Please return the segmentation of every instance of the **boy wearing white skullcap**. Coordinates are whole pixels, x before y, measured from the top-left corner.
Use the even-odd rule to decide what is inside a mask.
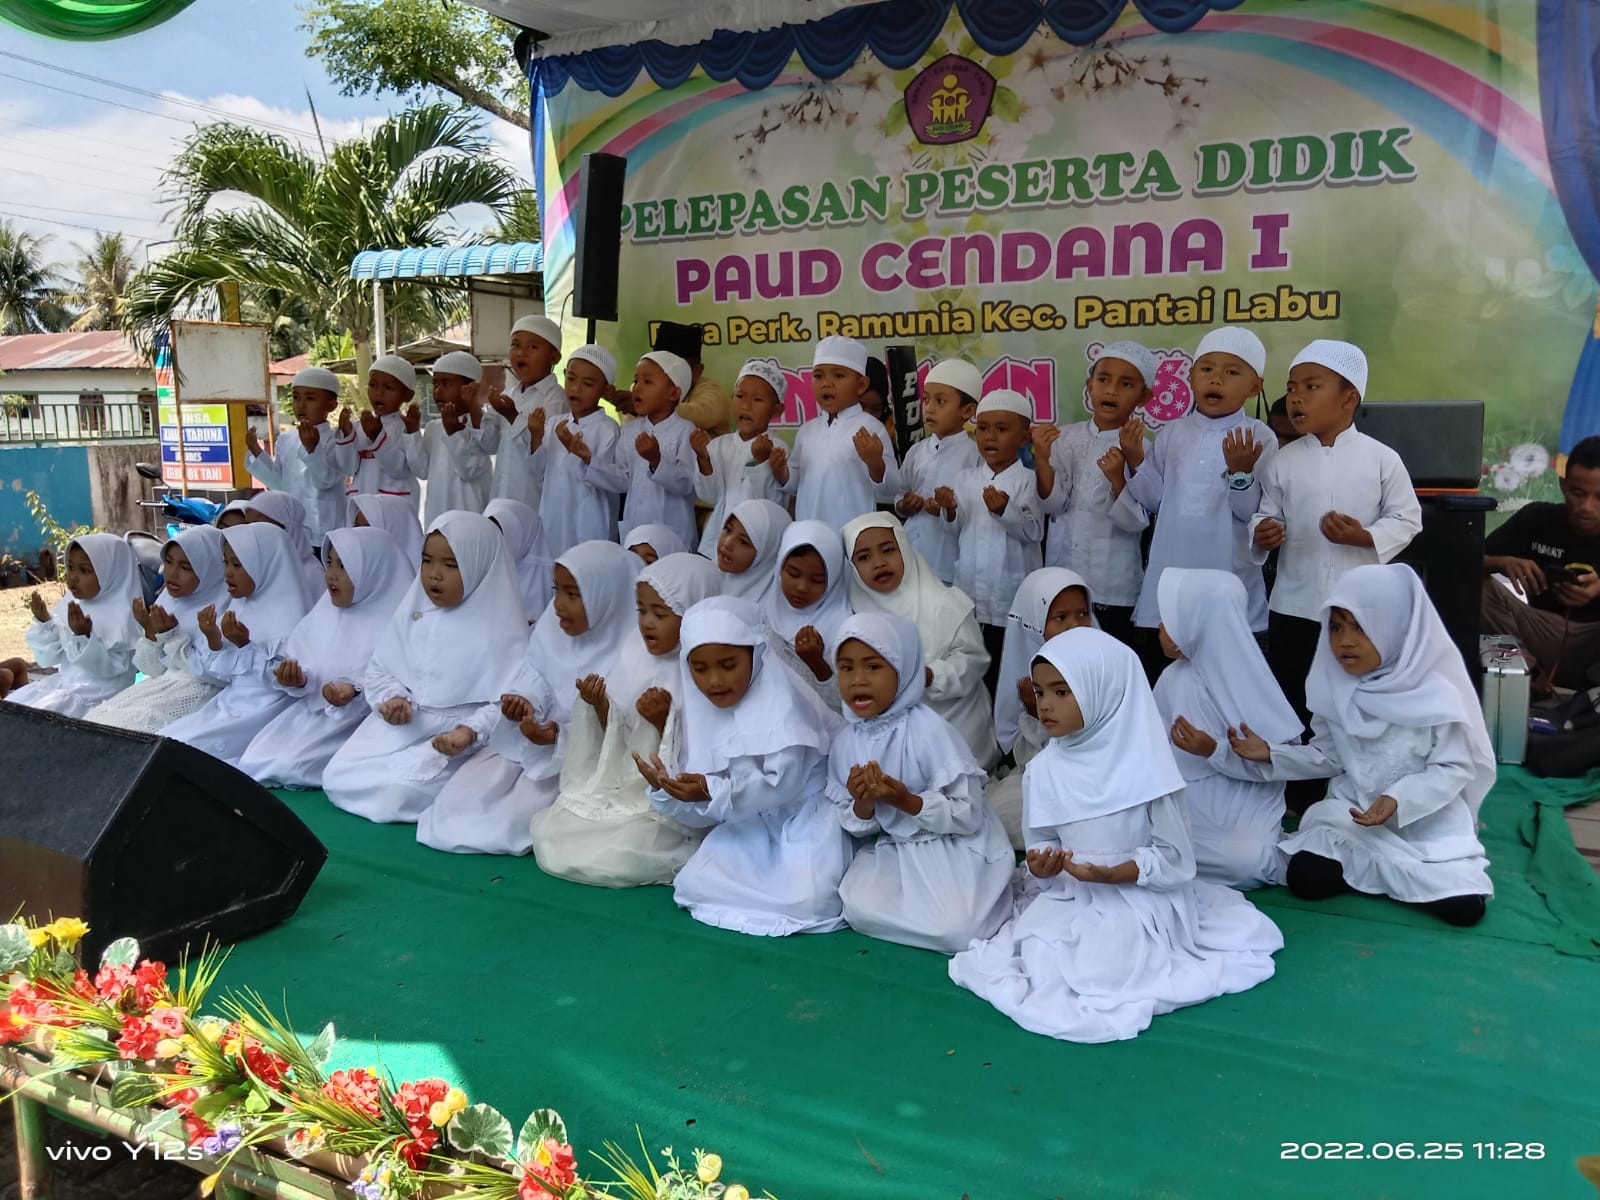
[[[772,470],[784,492],[795,497],[795,519],[818,519],[835,528],[883,503],[897,501],[905,487],[888,432],[880,422],[862,410],[858,401],[868,387],[866,347],[854,339],[829,335],[816,344],[811,383],[818,414],[797,431],[792,452],[775,446],[771,460]]]
[[[1261,470],[1262,499],[1251,526],[1253,554],[1260,563],[1281,546],[1277,577],[1270,604],[1268,661],[1277,680],[1303,721],[1307,719],[1304,686],[1321,637],[1320,618],[1330,591],[1344,574],[1358,565],[1391,562],[1421,530],[1421,510],[1409,474],[1397,452],[1354,428],[1354,416],[1367,390],[1368,365],[1362,350],[1347,342],[1319,338],[1302,349],[1290,365],[1285,402],[1298,437]]]
[[[545,460],[537,452],[544,431],[567,412],[566,393],[554,370],[562,355],[561,325],[547,316],[522,317],[513,325],[508,361],[509,377],[503,390],[494,387],[484,397],[492,410],[484,414],[481,435],[483,450],[495,456],[489,497],[517,499],[539,510]]]
[[[982,462],[961,472],[954,487],[941,486],[934,493],[948,523],[954,523],[958,538],[955,585],[973,600],[991,662],[986,678],[992,700],[998,674],[1007,615],[1022,579],[1042,565],[1044,518],[1039,508],[1034,472],[1018,459],[1030,436],[1034,406],[1029,398],[1009,388],[987,392],[975,409],[975,440]]]
[[[340,386],[338,376],[322,367],[304,367],[291,380],[292,405],[296,423],[294,431],[280,430],[270,451],[261,445],[253,428],[247,431],[247,470],[270,489],[285,492],[299,500],[304,508],[306,526],[313,545],[320,549],[326,532],[341,527],[346,506],[346,471],[340,463],[335,434],[327,419],[338,406]]]
[[[1246,587],[1252,632],[1263,633],[1267,625],[1267,601],[1261,567],[1251,556],[1248,526],[1259,504],[1260,486],[1255,473],[1276,452],[1276,438],[1267,424],[1242,412],[1246,400],[1261,393],[1266,350],[1254,332],[1227,325],[1209,332],[1198,345],[1189,376],[1194,406],[1182,418],[1164,427],[1148,452],[1140,427],[1131,423],[1119,442],[1130,474],[1125,493],[1157,518],[1148,565],[1134,613],[1135,626],[1153,632],[1160,623],[1158,593],[1161,572],[1168,566],[1232,570]]]
[[[440,415],[428,423],[420,433],[408,435],[407,462],[419,478],[428,480],[423,518],[425,528],[446,511],[482,512],[488,502],[493,463],[482,443],[483,410],[477,391],[483,374],[480,360],[466,351],[452,351],[438,358],[432,372],[433,396]]]
[[[549,558],[555,559],[580,542],[592,540],[617,541],[619,500],[628,483],[619,451],[620,429],[616,420],[600,404],[615,381],[616,361],[610,351],[591,343],[568,355],[564,399],[565,411],[548,434],[538,422],[535,451],[544,481],[539,510]]]
[[[699,540],[698,552],[708,558],[715,558],[716,545],[731,509],[747,500],[766,499],[781,503],[783,498],[770,463],[776,443],[769,433],[770,424],[783,410],[787,383],[782,366],[773,358],[751,358],[741,366],[732,398],[734,432],[715,436],[702,427],[690,435],[690,446],[696,457],[695,487],[698,500],[712,507]]]
[[[349,406],[341,410],[336,445],[340,467],[349,478],[345,493],[349,496],[375,494],[405,497],[415,511],[419,510],[419,480],[407,461],[407,435],[416,433],[421,427],[421,411],[415,402],[416,376],[414,365],[402,357],[392,354],[379,357],[368,370],[367,395],[370,407],[354,422]]]
[[[1150,399],[1159,365],[1156,355],[1140,343],[1124,340],[1104,344],[1090,362],[1085,397],[1090,419],[1065,425],[1040,424],[1033,431],[1035,474],[1042,510],[1050,518],[1044,558],[1047,565],[1064,567],[1084,577],[1094,601],[1094,614],[1101,628],[1126,644],[1134,644],[1133,612],[1143,580],[1141,537],[1149,516],[1127,491],[1127,464],[1121,445],[1122,429],[1133,421],[1132,435],[1143,438],[1143,424],[1134,411]]]
[[[696,425],[676,413],[679,404],[693,386],[692,367],[686,359],[665,349],[646,352],[636,367],[632,388],[632,408],[636,418],[622,434],[619,443],[620,467],[629,480],[620,529],[624,539],[638,526],[654,523],[664,524],[678,533],[686,547],[696,542],[695,505],[696,456],[690,442]]]
[[[940,486],[953,486],[962,472],[983,462],[965,426],[973,418],[982,389],[982,378],[976,366],[961,359],[946,359],[931,366],[923,381],[922,409],[924,436],[907,450],[901,467],[906,489],[895,503],[910,542],[919,551],[944,584],[954,583],[957,551],[956,529],[933,498]]]

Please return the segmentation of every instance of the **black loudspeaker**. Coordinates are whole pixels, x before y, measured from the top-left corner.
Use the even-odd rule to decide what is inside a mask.
[[[911,446],[924,436],[924,430],[918,384],[917,364],[915,347],[908,345],[892,345],[885,348],[884,361],[889,380],[889,399],[898,457],[903,461]]]
[[[204,939],[226,943],[283,921],[295,911],[328,856],[325,847],[283,803],[239,771],[189,746],[152,735],[129,733],[0,701],[0,739],[7,747],[5,779],[0,786],[0,922],[17,910],[42,921],[54,916],[79,916],[90,925],[83,962],[96,963],[103,948],[120,936],[136,937],[146,955],[173,960],[189,944],[197,953]]]
[[[626,161],[624,157],[602,153],[590,153],[582,155],[574,229],[576,252],[573,310],[575,316],[592,320],[616,321],[618,315],[618,282],[621,241],[621,224]]]
[[[1422,497],[1422,529],[1396,560],[1410,566],[1417,572],[1452,641],[1461,652],[1471,679],[1479,681],[1482,669],[1479,648],[1482,566],[1487,508],[1451,507],[1452,497]]]
[[[1355,428],[1394,449],[1405,464],[1414,487],[1426,489],[1476,489],[1480,483],[1484,425],[1484,404],[1480,401],[1396,401],[1360,404],[1355,415]]]

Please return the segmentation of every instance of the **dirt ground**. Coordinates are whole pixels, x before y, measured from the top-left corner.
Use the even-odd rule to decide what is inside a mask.
[[[32,663],[34,658],[25,641],[25,633],[32,619],[29,607],[29,597],[34,589],[29,587],[0,590],[0,661],[17,655]],[[52,609],[65,592],[64,585],[51,583],[39,586],[37,590]]]

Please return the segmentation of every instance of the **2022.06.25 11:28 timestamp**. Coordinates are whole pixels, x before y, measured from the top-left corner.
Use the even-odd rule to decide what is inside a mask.
[[[1399,1142],[1324,1141],[1320,1142],[1280,1142],[1280,1159],[1296,1161],[1538,1161],[1546,1157],[1544,1143],[1515,1141],[1445,1142],[1439,1141]]]

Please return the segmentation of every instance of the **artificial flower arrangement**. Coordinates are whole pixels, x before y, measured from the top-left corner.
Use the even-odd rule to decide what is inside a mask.
[[[209,1195],[231,1158],[248,1150],[280,1154],[344,1179],[359,1200],[400,1200],[440,1196],[491,1200],[750,1200],[744,1185],[721,1183],[721,1157],[698,1149],[686,1168],[668,1147],[664,1174],[646,1156],[644,1168],[611,1142],[597,1159],[617,1175],[608,1182],[582,1179],[562,1118],[549,1108],[533,1112],[515,1135],[506,1116],[437,1078],[396,1083],[377,1067],[327,1069],[336,1038],[331,1024],[306,1042],[253,992],[227,995],[215,1002],[216,1013],[200,1013],[227,955],[213,946],[175,971],[143,957],[132,938],[108,945],[93,977],[79,963],[76,949],[89,928],[79,919],[59,918],[42,925],[20,919],[0,926],[0,1047],[16,1045],[50,1064],[34,1077],[93,1070],[108,1082],[111,1107],[149,1113],[139,1139],[152,1144],[178,1138],[218,1166],[201,1187]]]

